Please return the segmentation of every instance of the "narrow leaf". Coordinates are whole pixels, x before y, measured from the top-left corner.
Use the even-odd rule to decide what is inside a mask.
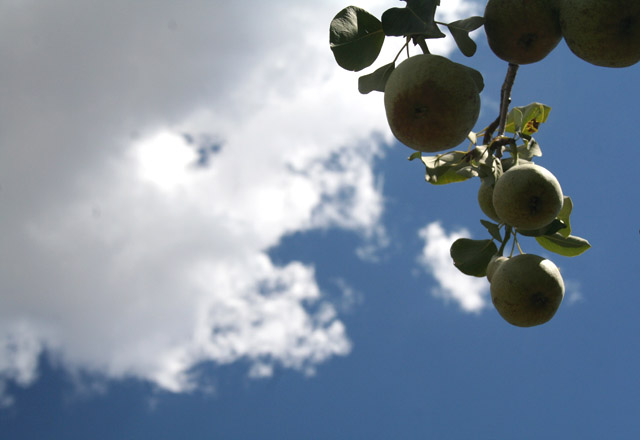
[[[379,68],[372,73],[367,75],[361,76],[358,81],[358,88],[360,93],[367,94],[373,91],[377,91],[384,92],[387,80],[395,68],[395,64],[392,62]]]
[[[570,217],[573,207],[572,201],[569,196],[565,196],[563,201],[563,205],[557,217],[560,220],[564,223],[566,227],[558,231],[565,238],[570,236],[571,230]]]
[[[591,247],[590,243],[586,240],[582,238],[570,235],[567,237],[562,236],[558,231],[555,234],[536,237],[536,239],[543,248],[563,256],[571,257],[580,255]]]
[[[497,240],[498,242],[502,242],[502,237],[501,237],[499,225],[492,222],[486,221],[488,220],[481,219],[480,221],[482,225],[486,228],[493,238]]]
[[[375,17],[363,9],[353,6],[349,6],[338,13],[331,22],[330,29],[330,47],[338,64],[346,70],[359,71],[369,66],[375,61],[379,54],[385,38],[381,22]]]

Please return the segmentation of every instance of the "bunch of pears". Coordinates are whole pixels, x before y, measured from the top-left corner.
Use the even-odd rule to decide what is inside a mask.
[[[494,256],[487,268],[487,277],[489,281],[492,301],[499,314],[508,322],[516,326],[529,327],[546,323],[554,316],[564,297],[564,283],[559,270],[552,261],[533,254],[521,254],[513,257]],[[478,199],[481,209],[486,215],[494,220],[521,231],[541,230],[554,221],[562,208],[564,199],[562,189],[556,177],[546,168],[528,161],[523,161],[508,169],[492,185],[483,182],[478,193]]]
[[[498,57],[513,64],[530,64],[541,60],[549,54],[563,38],[571,51],[580,58],[594,65],[606,67],[628,67],[640,61],[640,2],[636,0],[488,0],[484,14],[485,21],[484,25],[489,46]]]

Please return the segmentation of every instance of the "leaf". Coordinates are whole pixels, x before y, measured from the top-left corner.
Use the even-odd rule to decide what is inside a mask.
[[[385,38],[381,22],[375,17],[363,9],[353,6],[349,6],[338,13],[331,22],[330,29],[330,47],[338,64],[344,69],[352,71],[359,71],[369,66],[375,61],[379,54]]]
[[[418,151],[417,151],[413,153],[412,153],[408,159],[410,161],[417,159],[420,159],[422,156],[422,152]]]
[[[480,221],[482,225],[486,228],[493,238],[497,240],[498,242],[502,242],[502,238],[500,233],[500,229],[499,225],[489,221],[481,219]]]
[[[543,248],[563,256],[571,257],[579,255],[588,250],[591,246],[589,242],[582,238],[570,235],[566,237],[557,232],[555,234],[536,237],[536,239]]]
[[[454,151],[444,154],[432,156],[419,156],[426,167],[426,181],[435,185],[440,185],[467,180],[471,176],[467,176],[458,173],[459,170],[468,167],[469,163],[464,160],[467,156],[466,152],[458,151]]]
[[[551,109],[550,107],[540,103],[535,102],[526,106],[520,107],[515,107],[508,113],[505,131],[515,133],[521,132],[525,135],[530,135],[537,132],[539,124],[546,122]]]
[[[372,73],[367,75],[361,76],[358,81],[358,88],[360,93],[367,94],[373,91],[377,91],[384,92],[387,80],[395,68],[395,63],[392,62],[377,69]]]
[[[571,231],[570,216],[573,208],[572,199],[568,196],[564,196],[563,205],[557,217],[557,218],[565,224],[565,228],[558,231],[561,235],[565,237],[565,238],[570,236]]]
[[[446,24],[457,45],[460,50],[465,56],[469,57],[474,55],[477,49],[476,43],[470,38],[469,33],[483,25],[485,18],[476,16]]]
[[[446,36],[439,29],[434,21],[435,9],[439,4],[439,0],[406,0],[407,4],[405,8],[393,8],[389,9],[382,14],[381,20],[385,35],[392,36],[410,36],[419,35],[425,38],[441,38]]]
[[[531,138],[524,144],[517,147],[518,157],[520,159],[530,161],[535,157],[539,157],[543,155],[538,143],[534,140],[536,139]]]
[[[475,240],[462,238],[455,241],[450,248],[450,254],[456,267],[464,274],[479,277],[486,276],[486,268],[490,261],[492,256],[496,254],[498,250],[496,244],[491,240]]]

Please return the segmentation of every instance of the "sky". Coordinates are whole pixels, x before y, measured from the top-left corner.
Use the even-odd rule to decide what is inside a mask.
[[[0,331],[0,439],[171,439],[536,438],[631,439],[640,436],[638,310],[640,198],[634,183],[639,65],[624,69],[598,68],[575,57],[563,42],[542,62],[520,67],[513,90],[513,105],[542,102],[553,109],[536,136],[544,155],[535,161],[552,171],[573,201],[572,232],[589,240],[593,248],[575,259],[549,254],[530,238],[520,241],[524,251],[549,257],[559,266],[566,284],[566,296],[556,316],[544,326],[522,329],[507,324],[492,307],[487,279],[463,276],[452,264],[448,247],[457,237],[488,238],[476,200],[477,180],[436,187],[425,182],[423,164],[406,160],[412,151],[395,140],[387,127],[381,93],[358,94],[356,73],[344,71],[334,61],[328,42],[330,20],[344,7],[354,3],[377,16],[398,2],[377,0],[243,2],[143,0],[132,2],[0,0]],[[481,71],[485,82],[477,131],[494,121],[507,64],[492,55],[482,29],[472,33],[479,50],[469,59],[456,50],[451,36],[430,43],[431,50]],[[484,0],[443,0],[437,16],[443,23],[483,13]],[[389,37],[372,69],[392,60],[403,41]]]

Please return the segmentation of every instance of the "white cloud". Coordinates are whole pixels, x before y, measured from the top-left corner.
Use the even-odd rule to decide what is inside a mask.
[[[463,311],[478,313],[489,304],[488,295],[489,285],[485,278],[477,278],[468,276],[459,271],[454,265],[450,255],[450,248],[453,242],[459,238],[471,238],[467,230],[461,229],[447,234],[439,222],[433,222],[419,230],[419,236],[426,241],[423,251],[419,258],[419,262],[427,272],[431,274],[439,285],[430,291],[434,296],[442,298],[447,302],[454,301]]]
[[[390,141],[380,94],[358,95],[355,75],[338,69],[328,48],[328,22],[345,4],[337,1],[302,3],[286,0],[253,4],[202,2],[85,2],[66,0],[53,3],[1,1],[0,46],[3,56],[0,140],[4,154],[0,166],[0,201],[3,213],[0,259],[0,394],[8,405],[12,399],[3,392],[7,380],[25,386],[36,380],[38,357],[46,349],[66,369],[101,374],[108,378],[137,377],[176,392],[190,390],[199,381],[189,371],[200,362],[229,363],[247,359],[252,377],[268,376],[276,365],[311,373],[317,364],[350,351],[348,336],[334,306],[322,297],[312,266],[294,261],[278,267],[267,254],[287,234],[316,228],[337,227],[353,230],[370,242],[385,243],[384,230],[379,222],[383,207],[382,188],[372,169],[374,159],[382,154],[380,143]],[[206,167],[197,167],[198,148],[206,148],[216,143]],[[362,2],[362,6],[379,15],[384,2]]]

